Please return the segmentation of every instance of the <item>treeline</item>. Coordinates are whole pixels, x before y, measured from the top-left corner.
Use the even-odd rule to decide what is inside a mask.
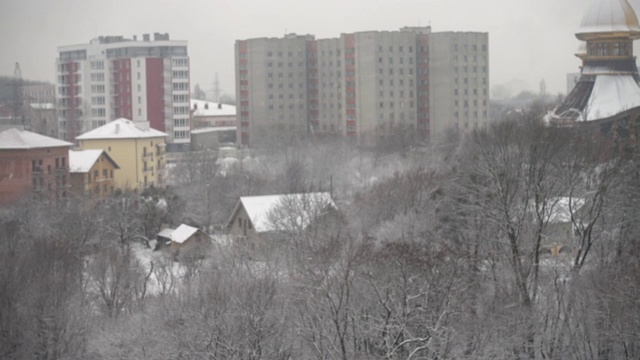
[[[497,124],[464,136],[450,136],[427,149],[403,154],[364,152],[343,143],[264,151],[261,156],[244,161],[226,163],[207,153],[192,154],[172,170],[173,185],[169,192],[120,196],[95,206],[71,202],[54,207],[28,200],[0,213],[0,358],[12,359],[404,359],[634,359],[640,357],[640,205],[640,147],[627,126],[621,136],[605,136],[595,129],[559,129],[543,127],[530,113],[528,121]],[[164,223],[224,224],[239,196],[307,191],[332,191],[344,220],[252,245],[218,240],[205,257],[157,258],[150,267],[141,265],[132,245],[147,242]],[[544,248],[553,242],[564,242],[569,250],[559,256],[545,255]]]

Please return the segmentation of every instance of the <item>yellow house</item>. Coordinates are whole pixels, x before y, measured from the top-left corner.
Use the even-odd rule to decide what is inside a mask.
[[[165,143],[166,133],[150,128],[148,122],[134,122],[128,119],[120,118],[88,132],[75,138],[82,149],[102,149],[121,167],[115,174],[114,181],[116,189],[141,191],[150,186],[162,187],[163,183]]]
[[[91,199],[103,199],[112,196],[115,188],[114,177],[119,167],[115,161],[102,149],[77,149],[75,150],[69,150],[69,173],[72,190],[76,193]]]

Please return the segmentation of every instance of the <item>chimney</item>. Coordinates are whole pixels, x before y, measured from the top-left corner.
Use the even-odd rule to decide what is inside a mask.
[[[115,124],[115,133],[118,134],[120,129],[120,124],[116,123],[118,124]]]
[[[219,102],[218,105],[218,109],[222,109],[222,103]]]
[[[196,103],[194,103],[194,110],[197,110],[198,108],[198,104]],[[205,107],[206,109],[206,105],[205,103]]]
[[[133,40],[136,41],[137,41],[137,35],[133,35]]]
[[[207,103],[205,103],[204,106],[205,109],[209,109],[209,104]]]
[[[143,41],[147,41],[146,42],[150,41],[150,35],[148,34],[143,34]]]

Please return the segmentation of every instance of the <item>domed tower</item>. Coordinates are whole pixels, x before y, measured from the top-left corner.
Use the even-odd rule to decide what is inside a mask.
[[[581,77],[573,89],[558,107],[545,118],[549,123],[559,125],[571,125],[578,122],[607,121],[629,116],[633,112],[640,112],[640,79],[633,52],[633,40],[640,38],[640,25],[635,12],[626,0],[596,0],[584,17],[576,37],[584,42],[576,54],[582,60]]]

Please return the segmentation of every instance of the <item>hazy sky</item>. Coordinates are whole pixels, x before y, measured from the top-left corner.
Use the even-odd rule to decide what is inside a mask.
[[[489,33],[491,86],[517,81],[532,90],[538,91],[541,79],[545,79],[548,93],[566,92],[566,73],[578,71],[579,60],[573,55],[579,43],[574,35],[591,0],[292,0],[0,0],[0,75],[12,75],[15,61],[20,62],[23,77],[30,79],[54,81],[56,46],[85,43],[100,35],[122,35],[126,37],[156,32],[168,32],[174,40],[188,40],[192,73],[191,78],[192,86],[198,83],[206,90],[211,89],[214,78],[218,72],[223,92],[234,93],[234,40],[258,37],[280,37],[286,32],[313,34],[318,38],[336,37],[343,33],[372,30],[397,30],[402,26],[431,25],[433,31],[480,31]],[[640,0],[629,0],[635,8],[640,9]]]

